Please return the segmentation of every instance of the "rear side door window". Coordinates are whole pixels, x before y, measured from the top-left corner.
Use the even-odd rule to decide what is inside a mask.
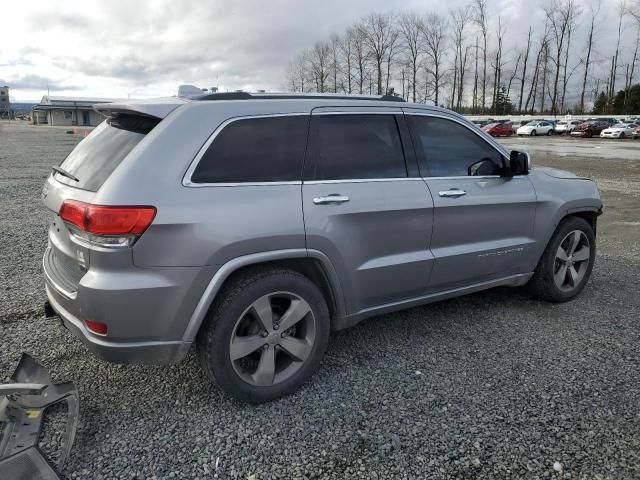
[[[360,179],[406,178],[407,172],[403,149],[395,116],[389,114],[328,114],[313,116],[310,131],[310,140],[304,175],[304,180],[337,180]]]
[[[199,184],[222,183],[251,183],[300,181],[308,130],[308,115],[291,115],[240,119],[231,121],[219,131],[202,156],[191,176],[191,183]]]
[[[443,118],[419,115],[407,115],[409,125],[420,167],[423,176],[438,177],[464,176],[475,175],[499,175],[504,167],[504,159],[501,153],[496,150],[477,134],[457,122]],[[479,171],[469,167],[478,165],[480,161],[484,161]]]

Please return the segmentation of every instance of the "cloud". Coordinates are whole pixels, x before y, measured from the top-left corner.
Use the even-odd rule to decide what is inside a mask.
[[[84,85],[75,85],[67,83],[63,81],[56,81],[37,75],[29,74],[13,77],[9,77],[5,79],[0,78],[0,84],[9,85],[14,90],[43,90],[58,91],[81,90],[87,87]]]
[[[293,0],[252,1],[220,0],[213,2],[198,0],[152,0],[141,2],[130,0],[68,0],[58,3],[30,0],[4,0],[5,11],[11,12],[11,21],[3,24],[3,40],[0,44],[0,75],[12,88],[12,94],[18,99],[35,91],[45,92],[47,83],[50,89],[84,95],[123,97],[132,92],[140,96],[175,93],[180,82],[233,89],[248,88],[280,89],[284,82],[286,64],[301,50],[344,30],[360,17],[372,11],[436,11],[446,16],[450,8],[468,4],[471,0],[450,0],[444,4],[438,0],[407,0],[392,2],[385,0],[324,0],[320,2]],[[534,22],[534,35],[537,40],[542,29],[542,7],[549,0],[531,0],[525,3],[513,0],[489,1],[492,22],[497,23],[497,15],[501,16],[506,25],[507,37],[504,47],[508,55],[523,44],[530,22]],[[612,16],[603,20],[598,37],[612,39],[616,19]],[[584,32],[579,29],[571,40],[577,51],[584,42]],[[611,53],[598,41],[603,58]],[[496,26],[491,24],[489,33],[494,37]]]

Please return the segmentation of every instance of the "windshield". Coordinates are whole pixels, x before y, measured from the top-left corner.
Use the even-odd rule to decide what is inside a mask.
[[[132,150],[158,122],[158,119],[129,115],[124,115],[103,122],[86,138],[80,142],[61,164],[60,168],[77,177],[78,181],[56,172],[54,176],[57,181],[78,188],[96,192],[122,161]]]
[[[538,122],[534,121],[533,121],[526,123],[526,126],[534,126],[538,125]]]

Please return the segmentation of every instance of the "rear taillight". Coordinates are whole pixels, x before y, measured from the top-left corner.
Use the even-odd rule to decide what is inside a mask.
[[[143,234],[151,224],[156,214],[156,208],[151,206],[108,206],[94,205],[74,200],[68,200],[63,203],[59,213],[60,218],[72,226],[71,231],[76,237],[89,243],[112,248],[131,246],[139,236]]]

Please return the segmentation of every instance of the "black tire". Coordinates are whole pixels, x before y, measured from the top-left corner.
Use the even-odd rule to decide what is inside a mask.
[[[625,137],[624,131],[623,133],[622,131],[619,138],[622,139],[626,138]]]
[[[210,379],[218,383],[223,390],[241,401],[252,403],[264,403],[288,395],[295,391],[312,375],[317,371],[327,347],[330,330],[330,320],[327,304],[321,292],[315,284],[306,277],[294,271],[280,268],[259,268],[249,270],[231,281],[219,294],[209,311],[198,334],[196,345],[200,364]],[[281,382],[269,386],[255,385],[247,382],[238,374],[230,356],[230,344],[239,321],[255,300],[275,292],[290,292],[307,302],[313,315],[315,326],[315,337],[308,357],[292,375]]]
[[[551,136],[553,134],[553,130],[548,130],[547,135],[547,136]]]
[[[533,136],[537,136],[537,134],[536,130],[532,130],[531,134],[529,135]]]
[[[529,282],[528,287],[531,293],[538,298],[551,302],[565,302],[573,299],[580,293],[588,281],[592,271],[595,258],[595,236],[592,226],[585,220],[578,217],[571,216],[564,219],[559,225],[550,240],[537,266],[533,276]],[[578,284],[568,291],[560,289],[554,280],[554,272],[557,266],[556,254],[562,241],[573,231],[583,232],[589,243],[588,247],[590,255],[584,274]]]

